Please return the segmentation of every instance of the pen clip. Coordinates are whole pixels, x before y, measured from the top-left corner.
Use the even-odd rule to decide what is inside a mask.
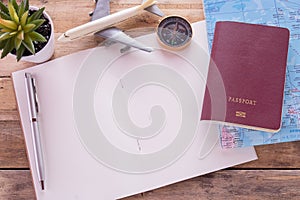
[[[33,94],[34,92],[33,99],[34,97],[33,101],[34,99],[34,104],[36,112],[38,113],[40,109],[39,108],[39,102],[37,92],[36,86],[36,82],[34,78],[32,76],[31,78],[33,89]]]
[[[26,83],[27,95],[28,101],[28,105],[30,109],[30,116],[31,120],[36,120],[38,111],[39,111],[38,107],[38,103],[36,90],[35,81],[31,74],[29,73],[25,73]]]

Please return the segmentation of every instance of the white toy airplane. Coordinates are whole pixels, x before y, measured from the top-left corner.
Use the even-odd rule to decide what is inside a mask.
[[[155,5],[157,1],[151,0],[143,0],[141,5],[137,6],[127,9],[121,11],[110,15],[110,9],[109,0],[98,0],[92,17],[92,21],[82,25],[78,26],[67,31],[57,39],[60,41],[69,41],[94,33],[98,37],[106,38],[110,41],[114,42],[118,42],[124,44],[128,47],[132,47],[149,52],[151,52],[153,49],[142,44],[127,35],[119,29],[112,26],[117,23],[118,23],[136,15],[142,10],[148,11],[159,16],[164,16],[161,10]],[[125,48],[124,51],[129,48]]]

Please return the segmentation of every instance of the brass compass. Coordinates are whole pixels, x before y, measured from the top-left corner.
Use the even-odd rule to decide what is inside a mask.
[[[192,38],[193,32],[191,24],[184,18],[179,16],[175,16],[173,14],[172,16],[168,16],[162,19],[157,28],[157,33],[158,39],[161,45],[168,49],[175,50],[180,50],[184,48],[190,44]]]

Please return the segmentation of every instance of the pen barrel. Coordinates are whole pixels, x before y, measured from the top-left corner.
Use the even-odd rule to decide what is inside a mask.
[[[39,127],[37,121],[32,121],[31,125],[32,131],[33,135],[32,133],[33,148],[35,156],[35,162],[37,170],[37,175],[40,181],[46,180],[45,179],[44,170],[44,166],[42,150],[41,139],[39,133]]]
[[[34,80],[30,73],[25,73],[25,84],[27,92],[28,108],[31,130],[32,143],[35,162],[36,172],[41,185],[42,190],[44,189],[44,185],[45,175],[43,157],[41,141],[37,117],[37,111],[38,111],[37,107],[35,87]],[[32,163],[31,166],[33,166]]]
[[[142,10],[142,6],[136,6],[131,8],[112,14],[97,20],[89,22],[80,26],[78,26],[65,32],[65,37],[66,37],[71,40],[74,39],[81,37],[88,34],[94,33],[109,27],[112,25],[120,22],[134,16],[140,11]]]

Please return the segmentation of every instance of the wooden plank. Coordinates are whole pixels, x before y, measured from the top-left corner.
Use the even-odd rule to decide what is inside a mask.
[[[13,84],[11,78],[9,77],[0,77],[0,110],[15,110],[17,109],[15,97],[13,88]]]
[[[2,171],[0,169],[0,199],[7,200],[34,200],[35,198],[35,194],[33,188],[32,179],[31,174],[29,170],[25,170],[15,171],[14,170]]]
[[[299,199],[300,195],[299,189],[300,181],[300,170],[290,170],[286,171],[274,170],[267,171],[261,170],[248,171],[248,170],[235,170],[231,171],[222,171],[199,177],[153,191],[144,193],[142,200],[158,200],[162,199],[169,200],[177,199],[175,200],[200,199],[254,199]]]
[[[24,137],[22,131],[20,127],[19,121],[0,121],[0,168],[28,168],[28,164],[25,146],[24,141]]]
[[[239,166],[239,168],[283,168],[281,169],[288,168],[300,168],[300,141],[295,141],[297,142],[277,143],[279,144],[264,145],[255,147],[257,154],[259,159],[256,161],[247,163]]]
[[[17,110],[13,110],[5,109],[4,110],[0,110],[0,121],[18,121],[19,119],[19,114]]]
[[[221,171],[198,177],[175,184],[123,199],[124,200],[171,200],[208,199],[280,199],[300,199],[300,193],[299,187],[300,183],[300,170],[224,170]],[[0,169],[0,199],[13,200],[19,200],[24,199],[28,200],[35,199],[31,176],[29,170],[14,170],[2,171]]]

